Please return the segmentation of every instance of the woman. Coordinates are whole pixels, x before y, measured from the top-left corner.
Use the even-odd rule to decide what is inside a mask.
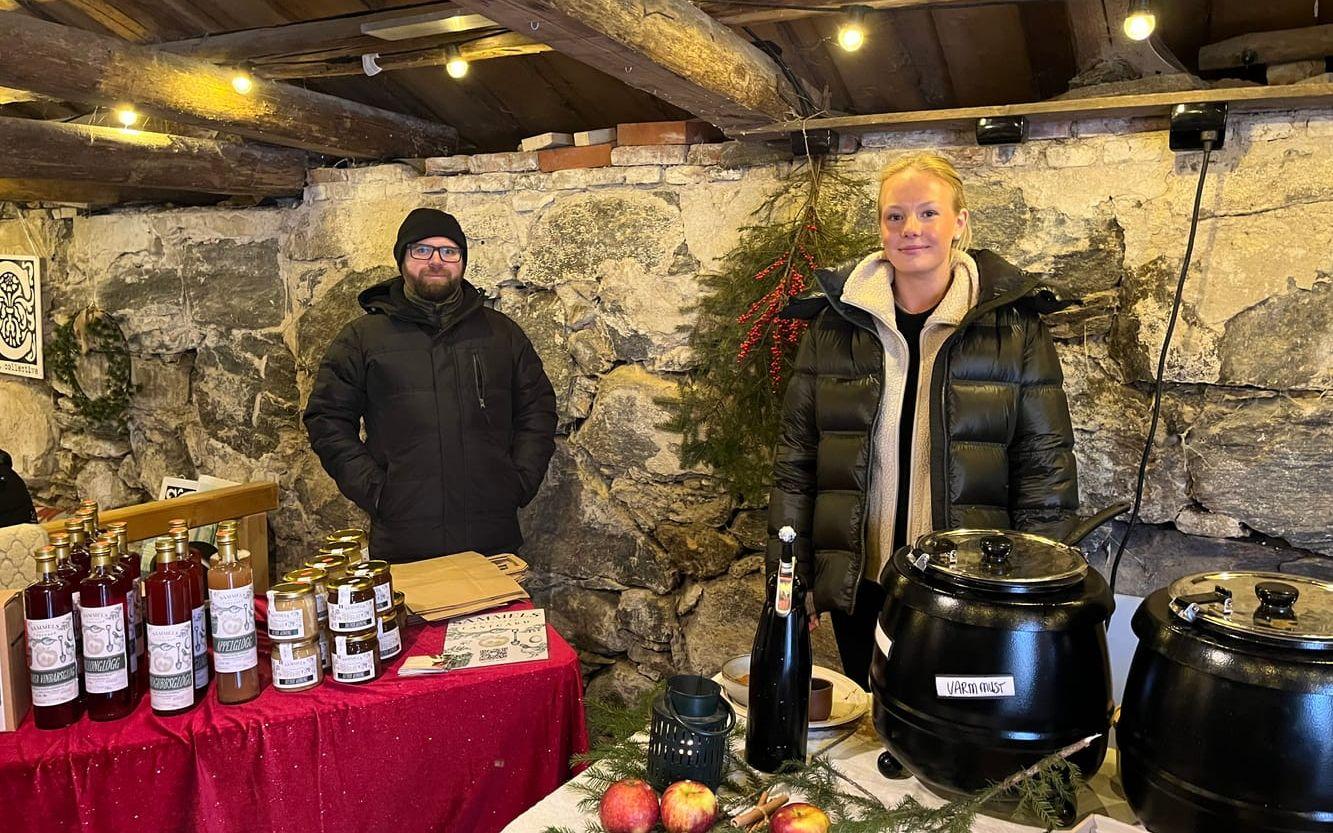
[[[881,249],[854,264],[815,273],[824,295],[793,302],[787,314],[811,319],[785,397],[770,502],[768,559],[771,566],[781,553],[775,531],[788,523],[797,530],[796,555],[815,613],[829,611],[845,673],[863,685],[867,684],[875,624],[885,597],[878,580],[883,564],[897,548],[936,528],[997,527],[1058,534],[1078,504],[1072,429],[1057,355],[1039,314],[1062,306],[1050,291],[990,251],[969,251],[972,224],[958,171],[942,156],[922,152],[899,160],[882,170],[879,203]]]
[[[12,467],[12,457],[5,451],[0,448],[0,527],[22,524],[32,524],[37,523],[35,508],[28,489],[24,481]]]

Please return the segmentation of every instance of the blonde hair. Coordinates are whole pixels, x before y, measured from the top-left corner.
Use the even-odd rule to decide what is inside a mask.
[[[954,194],[953,208],[958,212],[969,209],[965,190],[959,173],[950,161],[942,155],[931,152],[918,152],[901,157],[885,166],[880,172],[878,206],[882,215],[883,186],[886,181],[897,174],[910,170],[932,175],[942,180],[951,187]],[[964,252],[972,246],[972,230],[969,216],[958,237],[951,242],[951,261],[958,252]]]

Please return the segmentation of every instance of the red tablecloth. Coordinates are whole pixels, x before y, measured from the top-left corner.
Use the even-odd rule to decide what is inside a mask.
[[[0,733],[0,831],[166,832],[177,831],[299,831],[303,833],[352,833],[429,831],[496,832],[570,777],[569,757],[587,748],[579,662],[572,648],[548,625],[549,660],[399,679],[395,671],[408,654],[439,653],[444,626],[408,627],[403,651],[372,684],[353,686],[326,681],[316,689],[296,693],[278,692],[269,685],[267,647],[261,624],[261,669],[265,688],[256,700],[237,706],[220,706],[213,692],[189,714],[166,718],[154,716],[145,695],[134,713],[123,720],[97,724],[85,717],[74,726],[54,731],[36,730],[30,715],[16,733]]]

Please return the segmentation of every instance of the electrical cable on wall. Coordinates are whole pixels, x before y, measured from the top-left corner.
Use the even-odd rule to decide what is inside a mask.
[[[1156,370],[1152,411],[1149,429],[1139,464],[1132,510],[1125,532],[1110,563],[1109,580],[1110,589],[1114,592],[1119,566],[1128,542],[1134,530],[1139,514],[1146,475],[1146,470],[1151,452],[1159,417],[1166,360],[1182,300],[1183,290],[1193,251],[1203,190],[1212,148],[1218,137],[1217,131],[1204,131],[1201,136],[1203,144],[1203,154],[1184,257],[1176,287],[1174,298]]]

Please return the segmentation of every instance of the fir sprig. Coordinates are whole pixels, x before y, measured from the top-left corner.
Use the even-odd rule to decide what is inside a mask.
[[[968,833],[977,816],[1000,800],[1014,807],[1011,816],[1050,829],[1068,821],[1065,810],[1071,808],[1083,780],[1078,768],[1067,757],[1086,747],[1092,738],[1073,744],[979,793],[932,808],[908,796],[889,807],[838,770],[825,753],[813,756],[805,766],[794,765],[772,776],[751,768],[735,750],[743,747],[744,728],[738,724],[729,747],[724,781],[716,792],[722,812],[713,830],[723,830],[732,816],[752,806],[761,793],[790,793],[822,809],[829,817],[835,833]],[[602,796],[611,784],[627,778],[647,778],[647,727],[653,699],[662,692],[661,686],[629,709],[589,700],[587,705],[590,734],[606,739],[572,760],[575,765],[590,767],[572,786],[580,795],[578,811],[590,816],[582,833],[604,833],[595,817]],[[543,833],[576,833],[567,827],[548,827]]]
[[[672,416],[663,427],[682,434],[681,455],[686,465],[708,464],[724,483],[750,503],[763,503],[771,476],[773,443],[776,437],[782,394],[805,322],[777,317],[793,296],[815,288],[814,271],[865,255],[876,247],[875,212],[864,184],[823,159],[811,159],[795,167],[754,213],[754,224],[742,228],[738,244],[721,260],[717,271],[701,276],[702,298],[689,310],[698,313],[690,339],[695,368],[685,376],[678,398],[664,403]]]

